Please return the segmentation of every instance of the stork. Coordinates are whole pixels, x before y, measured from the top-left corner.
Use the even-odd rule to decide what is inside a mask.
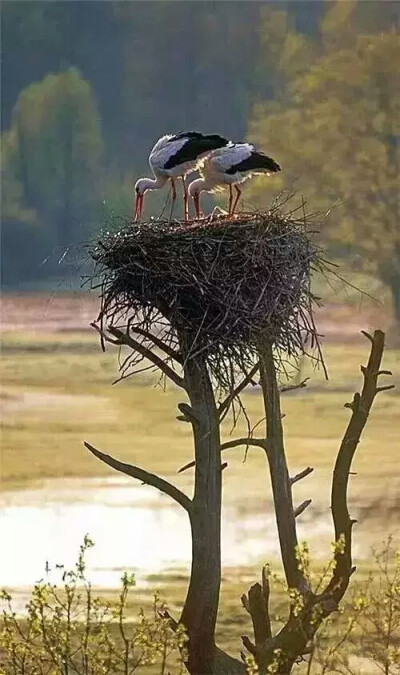
[[[186,222],[188,215],[188,196],[185,176],[196,169],[200,160],[204,158],[211,152],[228,144],[228,140],[218,135],[205,135],[193,132],[184,132],[174,135],[165,135],[158,140],[152,149],[149,156],[149,162],[154,178],[140,178],[135,185],[136,198],[134,216],[137,221],[142,215],[144,195],[147,190],[161,189],[170,179],[172,190],[171,217],[176,196],[175,178],[182,177],[184,200],[184,218]]]
[[[238,186],[253,176],[263,174],[268,176],[281,170],[279,165],[271,158],[261,152],[256,151],[255,147],[248,143],[231,143],[214,151],[201,162],[199,166],[201,177],[190,183],[188,193],[193,198],[197,217],[200,218],[200,195],[201,191],[210,192],[218,192],[229,184],[229,194],[228,215],[233,215],[242,191]],[[235,189],[237,195],[233,201],[232,185]]]

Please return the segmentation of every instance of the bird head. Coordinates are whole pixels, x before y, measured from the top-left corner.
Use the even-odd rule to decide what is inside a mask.
[[[135,204],[134,218],[137,222],[138,219],[139,221],[142,214],[143,206],[143,202],[144,194],[148,188],[148,179],[140,179],[136,182],[135,187],[135,191],[136,195]]]
[[[197,219],[200,217],[200,194],[204,186],[204,179],[200,178],[191,182],[189,186],[188,191],[189,196],[193,198]]]
[[[143,195],[149,187],[149,180],[145,178],[141,178],[136,182],[135,187],[135,192],[137,197],[143,196]]]

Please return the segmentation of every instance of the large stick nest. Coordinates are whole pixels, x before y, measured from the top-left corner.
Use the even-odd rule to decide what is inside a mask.
[[[310,279],[313,268],[321,266],[319,250],[310,233],[306,219],[283,214],[277,207],[268,212],[241,214],[234,219],[218,218],[186,224],[176,221],[125,222],[118,232],[106,232],[90,253],[96,264],[95,278],[101,290],[101,309],[99,319],[109,325],[129,325],[131,330],[151,332],[175,349],[183,350],[186,359],[202,352],[218,385],[225,389],[231,387],[238,371],[246,373],[254,363],[259,339],[270,340],[283,360],[303,353],[306,344],[318,344],[312,313],[313,298],[310,289]]]

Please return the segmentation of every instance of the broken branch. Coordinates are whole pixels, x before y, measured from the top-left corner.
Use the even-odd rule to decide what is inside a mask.
[[[311,467],[307,467],[307,468],[290,478],[291,485],[292,485],[304,478],[314,471],[315,470]]]
[[[308,506],[312,503],[312,499],[308,499],[308,500],[303,501],[299,506],[295,508],[294,512],[295,518],[296,518],[303,513]]]

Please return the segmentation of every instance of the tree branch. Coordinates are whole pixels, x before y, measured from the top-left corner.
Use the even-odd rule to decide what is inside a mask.
[[[223,443],[219,446],[221,451],[228,449],[234,448],[242,445],[258,447],[263,448],[265,451],[267,447],[267,439],[248,438],[244,437]],[[177,473],[181,473],[195,466],[195,461],[191,461],[179,469]]]
[[[286,385],[279,388],[280,395],[281,394],[290,391],[292,391],[306,387],[308,382],[310,378],[308,377],[307,377],[299,383],[290,385]]]
[[[136,479],[159,490],[173,499],[178,503],[190,514],[192,509],[192,502],[186,495],[173,485],[155,474],[149,472],[136,466],[124,463],[116,459],[109,455],[102,452],[87,442],[84,442],[85,447],[96,457],[112,468]]]
[[[347,491],[352,462],[363,430],[367,421],[375,396],[386,387],[377,387],[378,375],[390,373],[380,370],[384,347],[384,333],[377,329],[372,336],[364,331],[361,332],[371,341],[370,356],[366,367],[361,367],[364,380],[362,391],[354,395],[352,402],[345,405],[353,411],[338,452],[333,474],[331,498],[331,505],[335,531],[335,541],[339,543],[335,556],[336,563],[332,578],[325,592],[332,591],[335,599],[339,600],[343,595],[348,585],[352,567],[352,527],[354,522],[349,516],[347,500]]]
[[[242,438],[236,439],[222,443],[221,446],[221,450],[229,449],[243,445],[249,446],[253,446],[263,448],[265,451],[267,447],[267,439],[261,439],[249,437],[244,437]]]
[[[294,513],[295,518],[296,518],[301,515],[312,502],[312,499],[308,499],[308,500],[303,501],[299,506],[295,508]]]
[[[258,362],[250,371],[248,374],[227,397],[219,406],[218,411],[220,418],[226,410],[227,411],[235,398],[240,394],[251,381],[259,369],[260,366]]]
[[[138,326],[130,326],[130,330],[144,337],[151,342],[158,348],[165,353],[165,355],[176,361],[178,364],[183,365],[183,361],[182,356],[168,345],[163,342],[160,338]]]
[[[290,478],[291,485],[292,485],[299,481],[314,471],[315,470],[311,467],[307,467],[307,468]]]
[[[152,351],[123,331],[113,326],[109,326],[107,329],[110,334],[117,338],[117,342],[110,339],[109,336],[94,323],[90,324],[94,327],[105,340],[114,344],[125,345],[130,347],[152,363],[158,368],[172,381],[179,387],[185,389],[184,379],[178,375],[175,371],[156,354]]]

